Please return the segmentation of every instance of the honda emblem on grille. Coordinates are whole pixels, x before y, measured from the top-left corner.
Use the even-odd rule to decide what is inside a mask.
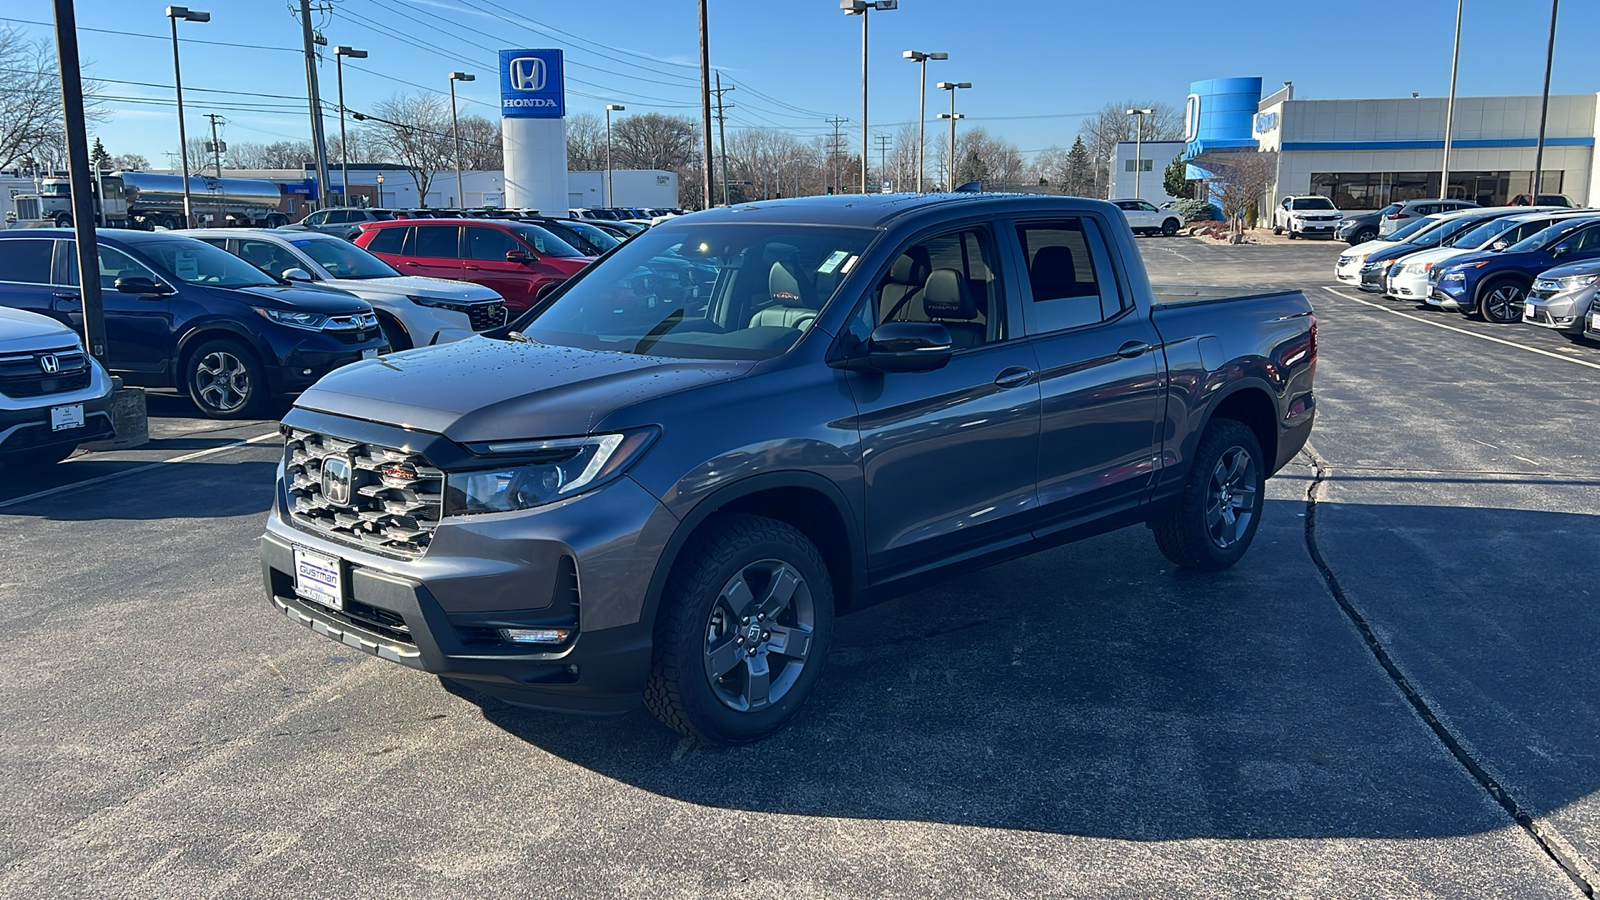
[[[332,456],[323,460],[321,471],[321,487],[324,498],[333,505],[344,506],[349,504],[352,494],[352,469],[349,460],[343,457]]]
[[[60,371],[60,361],[58,357],[53,354],[44,354],[40,356],[38,361],[41,369],[45,374],[54,374]]]

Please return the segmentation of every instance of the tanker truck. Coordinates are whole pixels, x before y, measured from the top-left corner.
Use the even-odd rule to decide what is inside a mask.
[[[157,225],[170,229],[182,227],[184,208],[183,179],[180,175],[121,171],[100,177],[95,207],[108,226],[152,229]],[[194,225],[280,227],[289,221],[278,209],[282,193],[274,182],[264,180],[193,175],[189,180]],[[38,193],[16,196],[17,226],[69,226],[72,221],[70,186],[66,177],[45,177]]]

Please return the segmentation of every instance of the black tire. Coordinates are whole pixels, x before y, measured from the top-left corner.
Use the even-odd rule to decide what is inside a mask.
[[[288,224],[287,218],[280,214],[272,214],[267,217],[266,222],[266,227],[273,229],[280,228]]]
[[[62,445],[58,446],[4,454],[0,454],[0,468],[15,470],[26,470],[48,468],[65,460],[77,449],[75,445]]]
[[[1477,308],[1480,315],[1487,321],[1494,324],[1512,324],[1521,320],[1521,305],[1526,297],[1527,287],[1514,277],[1502,277],[1492,279],[1479,288]]]
[[[1167,218],[1163,223],[1160,231],[1162,235],[1169,237],[1174,236],[1177,232],[1181,223],[1177,218]]]
[[[221,338],[205,342],[186,358],[184,370],[185,384],[191,399],[204,415],[211,418],[227,420],[251,418],[262,405],[268,390],[264,370],[254,353],[243,342],[233,339]]]
[[[55,228],[69,228],[73,227],[73,220],[71,215],[67,214],[58,214],[54,219]]]
[[[1179,506],[1167,514],[1148,523],[1162,554],[1179,567],[1216,572],[1234,565],[1248,550],[1259,526],[1265,498],[1266,464],[1256,435],[1243,423],[1229,419],[1215,419],[1209,424],[1196,449]],[[1234,474],[1242,454],[1242,468]]]
[[[414,344],[405,328],[395,319],[388,315],[380,313],[378,317],[380,328],[392,351],[400,351],[414,348]]]
[[[1275,236],[1282,235],[1283,230],[1280,226],[1275,224],[1272,229],[1272,232]]]
[[[1377,239],[1377,228],[1363,228],[1356,233],[1352,238],[1351,245],[1355,245],[1372,241]]]
[[[707,521],[684,549],[664,591],[656,624],[653,663],[644,698],[647,706],[667,727],[714,745],[731,745],[752,742],[779,730],[792,719],[816,686],[831,642],[834,600],[829,568],[814,544],[796,528],[777,520],[745,514],[720,514]]]
[[[1287,237],[1289,240],[1293,240],[1300,236],[1295,233],[1292,229],[1287,231]]]

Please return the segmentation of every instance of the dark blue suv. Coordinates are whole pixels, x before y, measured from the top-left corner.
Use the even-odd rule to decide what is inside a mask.
[[[268,396],[299,392],[336,367],[376,355],[388,347],[369,304],[343,291],[292,286],[207,243],[168,233],[101,229],[98,233],[99,276],[104,300],[110,370],[132,385],[184,389],[206,415],[222,419],[250,417]],[[0,230],[0,305],[48,315],[81,332],[82,314],[74,233],[65,229]]]
[[[1534,280],[1539,274],[1556,266],[1600,257],[1600,216],[1564,219],[1504,249],[1479,252],[1452,259],[1448,264],[1434,269],[1438,279],[1433,285],[1432,296],[1446,309],[1455,309],[1470,317],[1480,316],[1491,323],[1508,324],[1521,321],[1523,303]]]

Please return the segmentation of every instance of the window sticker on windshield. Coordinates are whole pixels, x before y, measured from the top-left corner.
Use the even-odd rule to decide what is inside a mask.
[[[852,254],[845,262],[840,269],[841,274],[848,274],[856,263],[859,257]]]
[[[198,279],[199,273],[198,260],[192,253],[179,252],[174,255],[174,274],[181,280]]]
[[[849,255],[847,251],[834,251],[823,262],[817,271],[822,274],[832,274]]]
[[[294,246],[299,247],[309,246],[308,245],[314,242],[309,239],[304,239],[302,240],[293,240],[289,242]]]

